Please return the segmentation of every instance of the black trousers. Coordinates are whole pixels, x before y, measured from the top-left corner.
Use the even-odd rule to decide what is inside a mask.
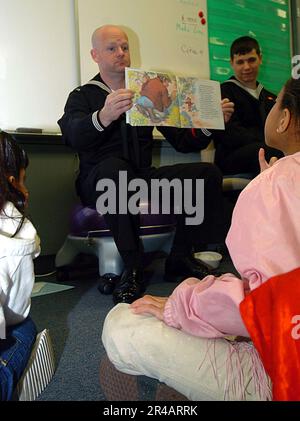
[[[274,156],[278,158],[283,157],[283,153],[276,149],[270,147],[260,142],[256,142],[238,148],[229,152],[226,152],[221,150],[216,152],[216,163],[223,173],[225,175],[231,175],[243,173],[250,173],[254,175],[259,174],[260,170],[258,156],[259,149],[263,147],[265,151],[266,160],[268,161]]]
[[[183,206],[183,214],[176,215],[176,231],[171,253],[180,254],[189,254],[194,247],[209,243],[219,243],[224,241],[225,235],[224,231],[222,181],[222,174],[215,165],[206,163],[199,163],[179,164],[157,168],[151,167],[144,169],[135,169],[131,163],[125,160],[117,158],[109,158],[96,165],[80,186],[81,200],[85,206],[95,206],[97,199],[101,193],[96,191],[97,181],[105,179],[113,180],[116,187],[116,197],[119,198],[119,171],[126,171],[128,182],[137,178],[146,180],[148,187],[153,179],[166,179],[170,181],[178,179],[182,182],[187,179],[192,180],[193,200],[195,205],[196,179],[204,179],[204,221],[198,225],[186,225],[186,218],[192,215],[186,215]],[[125,266],[137,265],[143,251],[139,236],[139,230],[140,224],[139,215],[128,214],[105,214],[104,218],[112,233],[117,247],[124,261]],[[117,209],[120,204],[117,199]]]

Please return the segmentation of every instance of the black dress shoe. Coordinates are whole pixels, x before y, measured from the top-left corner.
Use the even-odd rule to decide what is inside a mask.
[[[98,289],[101,294],[108,295],[112,294],[116,286],[116,285],[120,278],[120,276],[114,274],[108,273],[100,277],[99,286],[98,284]]]
[[[120,303],[131,303],[142,296],[146,288],[142,277],[142,271],[134,268],[132,269],[125,269],[123,273],[113,292],[113,300],[115,304]]]
[[[166,259],[165,266],[165,274],[164,279],[169,282],[177,282],[185,279],[191,277],[195,277],[201,279],[211,274],[218,276],[220,274],[204,265],[203,263],[196,259],[191,255],[187,256],[180,257],[176,256],[171,256]]]

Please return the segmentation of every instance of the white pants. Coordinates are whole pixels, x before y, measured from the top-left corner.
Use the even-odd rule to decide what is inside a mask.
[[[108,356],[117,369],[125,373],[135,375],[144,375],[155,378],[173,388],[191,400],[197,401],[210,400],[266,400],[271,399],[270,382],[255,349],[251,343],[241,342],[230,342],[224,339],[206,339],[193,336],[168,326],[154,317],[133,314],[127,304],[119,304],[110,311],[105,320],[102,336],[102,340]]]

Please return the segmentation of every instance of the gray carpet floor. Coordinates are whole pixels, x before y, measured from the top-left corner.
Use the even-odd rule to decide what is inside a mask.
[[[97,289],[98,281],[96,274],[92,275],[85,274],[75,275],[65,284],[73,285],[75,288],[65,291],[32,298],[32,304],[31,315],[39,330],[47,328],[50,332],[56,359],[56,372],[51,382],[37,400],[42,401],[105,401],[99,382],[99,367],[101,358],[105,351],[101,341],[102,326],[106,315],[113,306],[112,297],[101,295]],[[170,294],[177,284],[163,282],[163,274],[164,260],[161,256],[152,261],[147,267],[145,277],[149,283],[147,293],[166,296]],[[226,257],[221,264],[220,271],[234,271],[230,258]],[[55,276],[42,280],[49,282],[57,282]],[[149,396],[144,399],[151,399],[151,381],[149,387]]]

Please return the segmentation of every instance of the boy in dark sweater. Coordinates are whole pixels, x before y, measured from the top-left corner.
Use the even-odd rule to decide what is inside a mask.
[[[235,103],[235,111],[231,119],[226,125],[226,130],[218,136],[214,138],[216,149],[216,154],[215,161],[224,174],[251,173],[255,175],[259,173],[258,152],[262,146],[265,150],[266,156],[268,160],[275,155],[278,158],[282,157],[282,153],[276,149],[265,146],[264,127],[265,121],[271,109],[276,101],[276,96],[264,88],[257,80],[260,67],[262,63],[262,56],[259,44],[255,39],[245,36],[234,41],[231,47],[231,63],[234,73],[232,77],[221,85],[222,95],[223,98],[228,98]]]

